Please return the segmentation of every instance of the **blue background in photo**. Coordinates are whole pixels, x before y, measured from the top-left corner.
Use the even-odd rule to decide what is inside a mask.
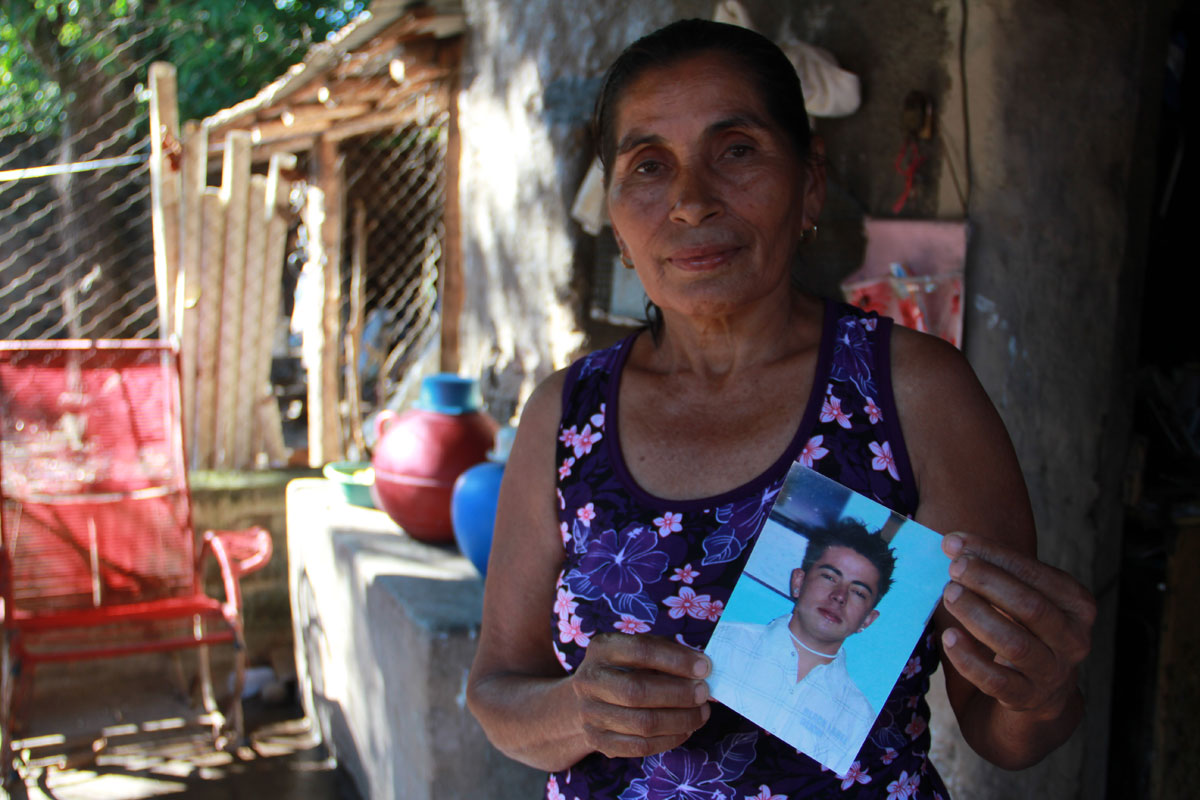
[[[866,631],[850,636],[845,642],[849,672],[876,710],[881,708],[916,645],[949,577],[947,571],[950,559],[941,552],[941,536],[914,522],[905,519],[890,543],[897,558],[892,587],[878,604],[879,617]],[[806,537],[781,524],[768,519],[747,562],[745,573],[734,589],[721,621],[763,623],[792,612],[789,594],[790,571],[801,564],[807,543]],[[869,530],[879,530],[893,512],[868,499],[845,490],[848,497],[839,516],[860,519]],[[816,473],[810,473],[821,481],[829,480]],[[806,475],[800,480],[813,480]]]

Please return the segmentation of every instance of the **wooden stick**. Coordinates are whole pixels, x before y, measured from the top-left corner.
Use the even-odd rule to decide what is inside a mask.
[[[149,69],[151,150],[150,169],[152,204],[152,230],[160,335],[165,338],[176,333],[174,323],[176,280],[179,267],[180,185],[181,152],[179,119],[176,95],[176,69],[172,64],[154,61]]]
[[[244,378],[239,374],[243,296],[245,277],[246,239],[249,210],[250,162],[251,141],[248,133],[235,131],[228,135],[222,177],[220,198],[226,218],[225,235],[225,261],[222,273],[222,304],[220,314],[220,355],[218,364],[216,446],[216,467],[235,468],[235,438],[237,434],[237,385]]]
[[[359,351],[358,344],[362,338],[364,325],[365,299],[364,274],[367,250],[367,213],[362,200],[356,200],[354,209],[350,293],[350,312],[345,337],[345,379],[348,402],[348,422],[352,440],[360,458],[365,458],[367,451],[365,438],[362,428],[361,390],[358,371]]]

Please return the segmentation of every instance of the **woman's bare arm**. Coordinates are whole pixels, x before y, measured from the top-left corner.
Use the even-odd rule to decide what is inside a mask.
[[[1037,561],[1036,533],[1027,491],[1011,442],[1002,421],[962,354],[940,340],[896,328],[893,346],[895,397],[921,497],[916,520],[946,534],[942,547],[954,560],[950,569],[951,582],[934,617],[943,650],[947,692],[965,739],[983,757],[1004,768],[1018,769],[1034,765],[1067,739],[1082,717],[1083,702],[1077,686],[1077,666],[1088,653],[1096,606],[1090,594],[1068,574]]]
[[[560,372],[543,383],[531,397],[524,412],[502,482],[485,591],[483,626],[468,685],[468,704],[494,745],[511,757],[535,767],[554,771],[565,769],[595,750],[611,756],[641,756],[665,750],[680,744],[707,719],[707,658],[681,645],[658,637],[603,633],[592,638],[581,667],[569,676],[555,657],[551,643],[551,612],[564,553],[555,512],[555,447],[564,375]]]

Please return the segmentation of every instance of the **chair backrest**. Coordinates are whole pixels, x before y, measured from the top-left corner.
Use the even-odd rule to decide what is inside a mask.
[[[47,341],[39,342],[0,342],[0,537],[5,607],[32,614],[123,605],[191,594],[196,590],[193,532],[183,444],[178,361],[175,349],[167,343],[132,341]]]

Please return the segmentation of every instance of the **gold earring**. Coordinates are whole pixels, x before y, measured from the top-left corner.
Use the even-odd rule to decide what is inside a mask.
[[[620,254],[620,260],[623,266],[627,269],[634,269],[634,265],[633,263],[626,253],[622,250]]]

